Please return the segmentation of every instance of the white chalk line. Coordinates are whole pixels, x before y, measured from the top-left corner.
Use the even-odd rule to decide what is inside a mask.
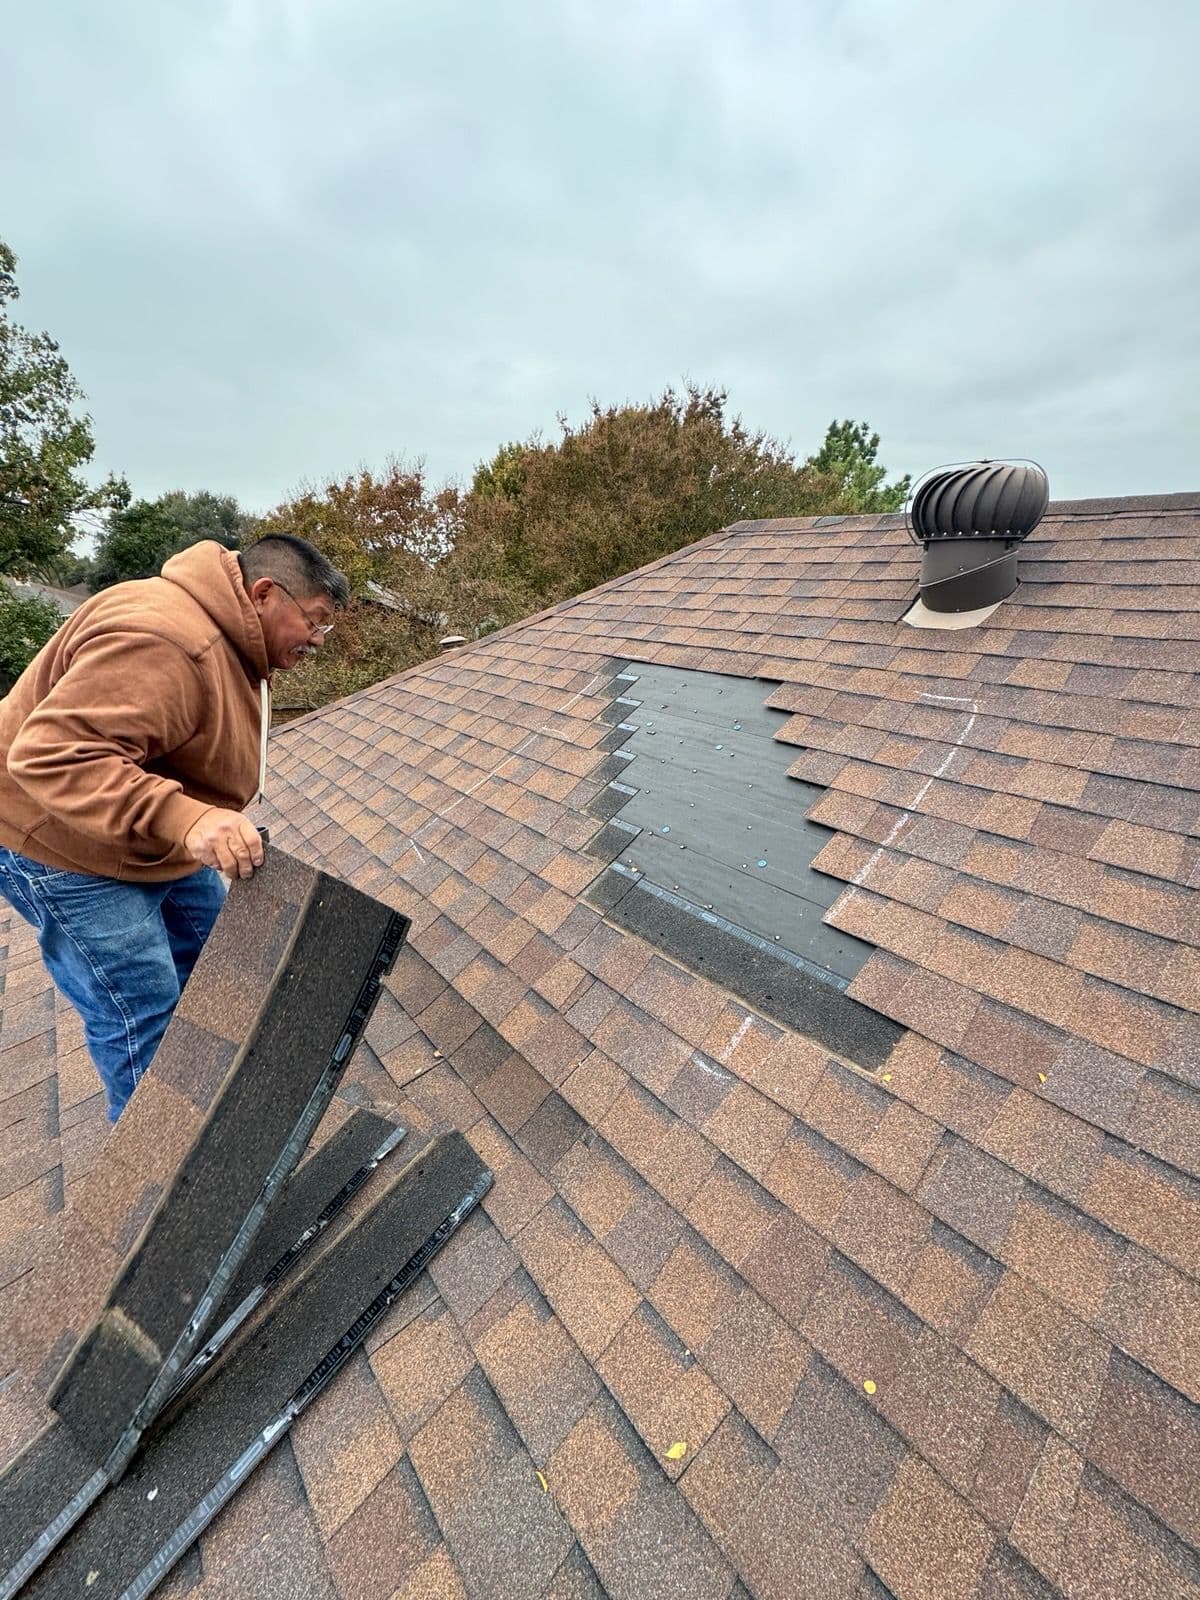
[[[934,782],[947,773],[973,728],[979,714],[976,700],[969,697],[952,697],[923,692],[919,698],[946,701],[970,706],[970,714],[963,728],[942,762],[926,780],[907,808],[903,810],[886,837],[851,879],[851,891],[863,886],[885,851],[913,818],[921,802]]]

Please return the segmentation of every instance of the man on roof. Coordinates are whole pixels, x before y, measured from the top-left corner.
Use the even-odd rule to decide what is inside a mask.
[[[347,580],[310,543],[290,536],[267,536],[239,555],[205,540],[170,558],[157,578],[120,583],[87,600],[46,644],[0,704],[0,893],[36,931],[45,967],[81,1016],[87,1047],[105,1088],[110,1122],[116,1120],[154,1054],[220,907],[227,878],[250,876],[263,860],[263,841],[243,809],[261,794],[265,775],[271,672],[292,669],[319,647],[348,598]]]

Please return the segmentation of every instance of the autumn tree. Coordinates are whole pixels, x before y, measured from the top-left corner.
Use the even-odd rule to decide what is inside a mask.
[[[321,550],[349,579],[353,598],[321,650],[289,676],[288,694],[315,706],[369,685],[435,653],[447,621],[444,605],[456,586],[438,575],[461,531],[464,494],[454,485],[431,490],[420,466],[409,468],[393,460],[379,474],[365,469],[321,486],[305,485],[256,524],[255,537],[281,532],[304,538]]]
[[[506,446],[476,473],[462,535],[450,564],[496,567],[508,584],[538,605],[549,604],[628,572],[739,520],[842,509],[837,478],[810,463],[798,464],[787,447],[729,415],[725,391],[688,385],[681,394],[670,388],[649,404],[603,407],[594,401],[582,426],[575,427],[560,418],[561,439]]]

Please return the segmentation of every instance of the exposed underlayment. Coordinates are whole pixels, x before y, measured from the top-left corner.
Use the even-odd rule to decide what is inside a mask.
[[[842,890],[837,879],[813,870],[812,861],[830,841],[831,829],[805,820],[805,813],[820,797],[820,788],[788,776],[795,752],[774,738],[788,714],[770,710],[766,702],[776,684],[642,663],[626,663],[616,680],[622,728],[632,730],[621,752],[626,763],[619,780],[627,797],[615,817],[632,832],[620,860],[651,882],[806,960],[827,977],[854,978],[872,947],[823,923],[823,915]]]
[[[844,885],[811,865],[832,837],[830,829],[805,819],[823,791],[788,775],[796,752],[774,737],[788,717],[766,703],[778,684],[627,661],[611,680],[616,695],[606,716],[623,739],[604,765],[613,776],[593,807],[607,822],[588,849],[611,863],[588,892],[588,899],[619,924],[778,1019],[866,1067],[878,1067],[901,1035],[897,1026],[843,994],[874,948],[823,921]]]

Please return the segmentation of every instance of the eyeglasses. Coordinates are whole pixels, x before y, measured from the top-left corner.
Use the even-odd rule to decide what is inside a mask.
[[[333,622],[323,624],[315,622],[308,614],[300,603],[287,587],[277,579],[273,579],[275,586],[284,592],[297,608],[308,624],[311,632],[326,637],[334,628]]]

